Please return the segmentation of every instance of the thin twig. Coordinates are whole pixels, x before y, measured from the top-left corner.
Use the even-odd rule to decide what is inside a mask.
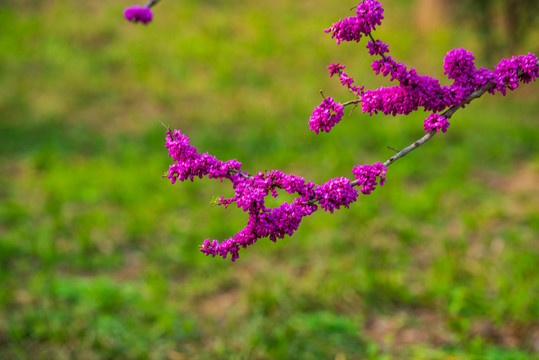
[[[428,133],[424,136],[418,140],[417,140],[409,146],[403,149],[396,154],[391,157],[385,162],[383,164],[386,168],[396,160],[406,155],[417,148],[422,145],[429,140],[436,134],[436,130],[433,129]]]
[[[351,100],[347,102],[340,104],[343,106],[347,106],[353,104],[357,104],[361,102],[361,99],[354,99],[356,100]]]
[[[149,0],[144,6],[148,8],[150,8],[156,5],[160,0]]]
[[[357,106],[357,104],[353,107],[352,108],[348,116],[348,117],[352,117],[351,116],[353,112]]]
[[[159,118],[158,120],[164,128],[168,130],[166,131],[169,131],[172,137],[173,132],[172,134],[172,132],[169,126],[165,125]]]

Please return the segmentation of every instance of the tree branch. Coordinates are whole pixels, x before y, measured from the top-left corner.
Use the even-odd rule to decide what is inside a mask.
[[[465,105],[469,103],[473,100],[480,97],[489,90],[493,88],[496,85],[492,83],[487,83],[484,87],[473,92],[465,99],[458,105],[453,106],[441,114],[441,115],[447,119],[451,118],[454,113]],[[409,153],[422,145],[432,138],[436,133],[435,129],[430,131],[430,132],[421,138],[391,157],[385,162],[382,164],[387,167],[392,164],[396,160],[405,156]],[[517,74],[520,77],[523,73],[522,69],[518,69]],[[352,103],[356,102],[356,100],[352,100],[347,103]],[[355,181],[352,183],[356,183]],[[538,64],[539,67],[539,61]]]
[[[421,138],[417,140],[413,143],[407,147],[401,150],[396,154],[391,157],[386,161],[382,164],[387,167],[395,161],[400,158],[405,156],[409,153],[422,145],[429,140],[436,134],[436,130],[431,130],[431,131]]]
[[[150,8],[157,4],[160,0],[149,0],[144,6],[148,8]]]

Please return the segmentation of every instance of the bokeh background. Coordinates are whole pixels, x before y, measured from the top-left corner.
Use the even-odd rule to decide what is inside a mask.
[[[350,176],[353,165],[386,160],[393,152],[386,147],[402,148],[421,136],[424,113],[393,117],[364,115],[358,109],[328,134],[315,135],[307,129],[309,116],[324,94],[345,102],[350,96],[324,68],[332,62],[346,63],[349,74],[366,87],[388,86],[387,80],[373,76],[365,43],[337,45],[323,30],[348,13],[354,2],[337,1],[164,0],[154,8],[155,21],[148,26],[130,24],[121,16],[129,1],[2,0],[0,12],[0,359],[532,359],[539,352],[539,271],[539,85],[524,85],[506,97],[485,95],[454,115],[449,131],[389,167],[386,185],[333,215],[320,211],[305,219],[295,235],[273,243],[265,239],[241,252],[238,262],[202,256],[198,248],[205,238],[225,239],[244,226],[246,216],[237,208],[210,207],[212,198],[232,194],[230,185],[208,180],[174,184],[161,178],[169,164],[161,121],[188,134],[193,145],[222,159],[238,158],[249,172],[278,169],[322,183],[332,177]],[[475,53],[478,66],[494,66],[502,57],[539,51],[535,2],[459,1],[448,7],[435,0],[384,1],[384,22],[374,35],[390,43],[391,54],[424,74],[439,76],[446,85],[442,64],[447,50],[463,46]],[[515,22],[506,4],[525,7]]]

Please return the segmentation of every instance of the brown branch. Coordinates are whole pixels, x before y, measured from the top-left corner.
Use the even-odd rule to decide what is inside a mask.
[[[353,104],[357,104],[361,102],[361,99],[354,99],[356,100],[351,100],[347,102],[340,104],[343,106],[347,106]]]

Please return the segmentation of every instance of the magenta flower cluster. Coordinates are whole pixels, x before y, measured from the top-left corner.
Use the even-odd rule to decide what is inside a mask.
[[[150,8],[143,6],[139,6],[135,5],[129,7],[124,10],[124,16],[127,20],[131,22],[136,23],[140,22],[146,25],[151,22],[153,18],[153,14]]]
[[[371,33],[372,30],[375,30],[376,25],[381,25],[384,10],[379,2],[375,0],[365,0],[358,4],[357,7],[356,16],[340,19],[339,22],[335,23],[329,28],[324,31],[332,34],[331,38],[336,38],[337,45],[342,41],[354,41],[359,42],[363,35],[367,35]]]
[[[390,77],[391,81],[396,80],[399,84],[392,87],[383,87],[373,90],[365,90],[361,95],[361,104],[363,112],[371,114],[381,112],[387,115],[408,114],[422,107],[427,111],[440,112],[449,107],[466,105],[464,100],[475,91],[483,88],[490,83],[495,85],[489,92],[494,93],[496,89],[505,95],[507,87],[511,90],[517,89],[519,80],[527,82],[534,80],[538,75],[537,58],[534,54],[522,55],[509,60],[503,59],[493,71],[483,68],[476,69],[472,53],[464,49],[460,48],[449,51],[444,60],[444,73],[455,82],[448,86],[441,86],[438,80],[432,77],[419,75],[414,68],[408,69],[403,63],[398,63],[390,56],[373,61],[372,67],[375,73]],[[425,120],[424,129],[430,128],[429,123],[433,121],[430,116]],[[520,69],[523,74],[520,79],[516,72]],[[447,129],[448,123],[444,123],[442,130]]]
[[[242,164],[235,160],[231,160],[224,162],[218,160],[207,153],[201,154],[197,152],[196,148],[189,144],[189,138],[178,130],[175,130],[174,134],[168,133],[167,137],[166,146],[169,150],[169,156],[173,158],[174,163],[169,168],[168,173],[168,177],[173,184],[178,180],[183,182],[189,178],[192,182],[195,177],[201,178],[205,176],[209,176],[209,178],[217,178],[222,181],[225,178],[231,180],[232,178],[231,170],[239,170]]]
[[[335,178],[328,181],[316,189],[316,197],[320,204],[321,208],[332,213],[336,209],[340,209],[340,206],[344,206],[348,208],[350,203],[355,202],[358,196],[358,192],[352,187],[349,179],[344,177],[339,178]]]
[[[499,91],[504,95],[506,94],[506,89],[513,90],[519,86],[519,82],[528,83],[535,80],[539,75],[538,57],[531,53],[527,55],[514,56],[509,59],[503,59],[496,67],[492,73],[490,81],[495,84],[495,89]],[[522,73],[519,77],[518,73],[519,69]]]
[[[376,39],[375,42],[371,41],[368,42],[366,46],[370,55],[382,55],[389,52],[389,50],[388,45],[384,42],[380,40]]]
[[[380,161],[372,165],[358,165],[353,168],[352,172],[355,176],[358,185],[361,186],[361,192],[364,194],[369,194],[376,189],[376,185],[378,185],[378,178],[380,181],[380,185],[383,186],[386,180],[385,175],[387,168]]]
[[[267,237],[273,241],[286,235],[292,235],[298,228],[302,218],[315,212],[318,208],[317,201],[323,210],[332,212],[342,206],[348,208],[351,203],[357,201],[358,193],[349,179],[344,177],[331,179],[320,186],[293,174],[288,175],[276,170],[250,175],[241,171],[241,163],[236,160],[222,161],[207,153],[200,154],[195,147],[190,144],[189,138],[176,129],[173,133],[167,131],[166,146],[174,162],[169,168],[167,177],[173,182],[189,180],[193,181],[195,177],[201,178],[205,176],[221,180],[227,179],[231,182],[234,190],[234,197],[230,198],[221,197],[217,203],[226,207],[233,203],[249,214],[246,227],[233,236],[221,242],[214,240],[206,239],[201,247],[201,251],[207,255],[227,257],[229,253],[233,261],[239,257],[239,250],[255,243],[258,239]],[[267,208],[265,202],[267,195],[277,197],[279,189],[298,196],[290,204],[286,202],[275,208]],[[371,169],[366,167],[363,173],[367,180],[360,185],[374,187],[372,178],[383,176],[385,170],[376,165]]]
[[[340,64],[328,66],[331,76],[339,72],[341,83],[358,96],[358,101],[351,101],[346,104],[361,104],[362,111],[371,115],[380,112],[386,115],[408,114],[421,108],[432,113],[424,121],[424,128],[428,133],[432,130],[446,132],[449,125],[448,119],[438,113],[454,106],[465,106],[467,98],[475,91],[489,86],[489,92],[494,93],[498,91],[505,95],[507,89],[512,90],[516,89],[521,81],[526,83],[535,80],[539,73],[536,56],[530,53],[509,59],[504,59],[492,70],[484,68],[476,68],[473,53],[462,48],[454,49],[447,53],[443,65],[444,72],[453,83],[448,86],[442,86],[436,78],[419,74],[413,69],[387,55],[389,48],[387,44],[376,38],[366,44],[369,54],[382,56],[372,62],[372,68],[376,75],[380,74],[399,84],[392,86],[366,90],[362,87],[353,86],[353,79],[343,71],[345,66]],[[342,19],[325,31],[332,31],[332,38],[337,38],[337,43],[344,41],[359,41],[364,33],[371,35],[371,31],[383,18],[383,9],[378,1],[362,1],[358,6],[356,16]],[[318,134],[318,128],[310,123],[310,128]],[[320,110],[318,106],[312,116]],[[329,131],[332,127],[326,127],[324,131]],[[338,122],[332,122],[333,126]]]
[[[437,113],[432,113],[425,119],[424,124],[424,129],[427,133],[434,130],[434,131],[439,132],[440,130],[444,133],[446,132],[448,127],[450,124],[447,119],[443,116]]]
[[[326,67],[330,70],[329,73],[329,77],[331,77],[336,74],[340,74],[341,72],[341,70],[345,69],[345,66],[343,65],[333,63],[330,65]]]
[[[373,71],[397,83],[393,86],[365,90],[363,86],[354,85],[354,79],[344,71],[345,66],[333,62],[328,68],[330,77],[338,75],[340,83],[355,95],[356,99],[342,104],[327,96],[314,110],[309,121],[309,128],[317,134],[321,131],[328,132],[342,120],[345,105],[360,105],[364,113],[407,114],[422,108],[430,113],[424,121],[424,130],[428,133],[446,132],[452,112],[443,110],[448,108],[463,107],[472,99],[471,95],[479,90],[506,94],[506,89],[515,90],[521,82],[535,81],[539,74],[538,58],[532,53],[502,60],[493,70],[475,67],[475,58],[471,52],[461,48],[449,51],[443,61],[444,74],[454,83],[443,87],[436,78],[418,74],[416,70],[398,62],[388,55],[389,49],[387,44],[372,37],[371,33],[383,18],[383,8],[377,0],[363,0],[357,7],[355,16],[342,19],[326,30],[339,43],[343,41],[359,41],[364,34],[372,38],[366,45],[370,55],[382,57],[372,62]],[[221,197],[217,202],[226,208],[233,203],[249,215],[246,226],[235,235],[222,241],[206,239],[200,249],[206,255],[226,257],[230,254],[233,262],[239,257],[239,250],[255,243],[258,239],[265,238],[275,241],[296,232],[303,218],[320,209],[331,212],[356,202],[359,196],[356,186],[366,195],[385,183],[387,166],[394,160],[390,159],[384,163],[366,164],[353,167],[354,181],[344,177],[334,178],[319,186],[301,177],[272,170],[251,175],[241,170],[241,163],[235,159],[222,161],[207,153],[200,153],[189,142],[189,138],[177,129],[173,133],[169,130],[167,134],[166,145],[173,160],[167,175],[171,183],[205,177],[230,181],[234,190],[234,196],[230,198]],[[151,13],[139,7],[126,8],[126,17],[129,21],[148,23],[151,19]],[[291,203],[285,202],[274,208],[266,207],[266,196],[278,197],[280,190],[296,196]]]
[[[314,130],[317,135],[321,131],[329,132],[331,128],[341,121],[344,114],[343,112],[344,106],[339,103],[337,103],[330,97],[324,99],[320,105],[315,108],[310,118],[309,122],[310,130]]]

